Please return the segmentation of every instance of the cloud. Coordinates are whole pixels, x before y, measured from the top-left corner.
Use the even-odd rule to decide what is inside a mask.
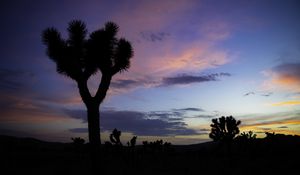
[[[288,128],[288,126],[279,126],[281,127],[277,127],[280,128]]]
[[[244,96],[255,95],[255,92],[250,91],[252,92],[248,92],[243,95]]]
[[[169,86],[183,85],[187,85],[195,83],[199,83],[213,81],[218,81],[220,77],[228,76],[232,76],[231,75],[230,73],[212,73],[214,74],[202,75],[193,75],[183,74],[173,77],[165,77],[159,80],[152,80],[152,78],[148,76],[138,79],[117,79],[112,81],[111,84],[110,93],[119,94],[117,93],[127,92],[141,87],[146,88],[151,88]],[[184,110],[202,110],[200,109],[192,108],[188,109],[188,108]],[[185,109],[180,109],[183,110]]]
[[[289,90],[295,92],[299,92],[300,90],[300,63],[285,63],[278,65],[269,70],[263,72],[265,76],[269,78],[268,80],[264,82],[264,88],[271,89],[285,90]]]
[[[246,93],[242,96],[246,96],[255,95],[257,94],[261,96],[268,97],[272,95],[274,93],[272,92],[255,92],[251,91]]]
[[[20,70],[1,68],[0,69],[0,123],[22,123],[27,122],[36,123],[40,122],[43,123],[51,121],[54,121],[58,119],[63,120],[65,119],[58,105],[65,105],[70,104],[74,105],[75,102],[81,104],[81,100],[78,94],[76,97],[72,93],[67,87],[48,84],[48,80],[44,81],[42,80],[43,76],[39,77],[39,74],[35,73],[30,70]],[[57,86],[59,88],[54,88]],[[76,92],[76,88],[74,91]]]
[[[300,101],[295,101],[297,100],[293,101],[287,101],[276,103],[271,104],[271,106],[287,106],[296,105],[300,105]]]
[[[272,93],[274,92],[269,92],[261,94],[261,96],[268,97],[274,94]]]
[[[5,96],[8,98],[1,98],[0,103],[11,103],[10,100],[17,101],[30,101],[37,104],[39,103],[66,104],[70,104],[81,103],[81,99],[79,95],[77,95],[77,88],[73,86],[72,82],[68,81],[69,84],[64,84],[61,86],[59,86],[55,83],[49,83],[49,78],[51,81],[52,76],[48,76],[46,80],[44,75],[39,74],[31,70],[19,70],[3,68],[0,68],[0,96]],[[69,88],[74,88],[74,91],[70,91]],[[55,78],[59,78],[59,75],[55,75]],[[61,78],[55,80],[65,80]]]
[[[219,77],[228,76],[232,76],[228,73],[215,73],[217,74],[202,75],[198,76],[190,75],[185,74],[174,77],[167,77],[163,78],[162,82],[162,86],[179,85],[185,85],[194,83],[198,83],[212,81],[217,81]]]
[[[66,117],[62,115],[62,113],[60,109],[54,106],[29,98],[21,96],[17,96],[9,94],[2,94],[4,93],[0,94],[0,109],[1,107],[0,114],[0,123],[11,122],[17,123],[20,122],[29,122],[36,123],[41,122],[54,121],[58,119],[62,120],[66,119]],[[6,99],[4,100],[1,99]]]
[[[86,118],[87,114],[87,111],[85,110],[78,110],[72,109],[74,110],[67,109],[63,109],[63,112],[69,116],[70,117],[76,119],[82,120],[83,123],[87,123],[87,116]]]
[[[11,91],[12,90],[22,90],[31,80],[35,75],[32,72],[26,71],[17,70],[7,69],[0,68],[0,91],[7,90]]]
[[[299,117],[298,119],[294,119],[290,118],[292,119],[287,119],[271,121],[261,122],[253,124],[242,124],[241,129],[245,131],[246,130],[252,130],[256,132],[258,131],[262,131],[266,130],[267,127],[269,129],[267,130],[271,130],[274,132],[278,133],[295,134],[300,135],[300,133],[299,129],[289,130],[285,130],[291,126],[298,126],[300,123]],[[286,125],[283,127],[278,125]],[[279,131],[278,129],[279,127]]]
[[[42,80],[44,77],[38,74],[32,70],[21,70],[6,68],[0,68],[0,122],[4,125],[11,123],[18,124],[22,125],[26,123],[30,123],[33,125],[39,123],[43,124],[48,122],[49,123],[54,122],[59,119],[61,121],[67,118],[63,114],[58,106],[62,104],[64,105],[69,104],[70,100],[74,102],[75,98],[66,87],[61,86],[61,87],[54,83],[54,85],[47,80]],[[76,95],[76,100],[80,102],[77,97]],[[55,88],[56,85],[59,88]]]
[[[149,88],[156,87],[159,83],[159,81],[157,81],[151,80],[154,79],[149,77],[149,76],[146,76],[142,77],[135,77],[131,79],[126,78],[124,77],[120,78],[116,77],[111,83],[109,91],[109,93],[115,95],[132,91],[138,88]],[[93,85],[96,87],[99,87],[97,86]]]
[[[217,116],[209,115],[197,115],[192,118],[207,118],[207,119],[216,117]]]
[[[257,132],[265,132],[264,128],[269,128],[273,132],[279,133],[296,135],[300,135],[300,129],[296,127],[300,125],[300,110],[295,110],[297,111],[284,112],[272,114],[264,115],[260,115],[256,114],[251,116],[251,118],[240,117],[242,122],[241,127],[240,127],[242,131],[247,131],[251,130]],[[288,128],[295,128],[293,129],[286,129]]]
[[[140,32],[140,34],[142,38],[143,39],[150,42],[158,42],[163,40],[167,38],[166,37],[170,36],[170,34],[169,33],[161,32],[153,33],[155,32]]]
[[[190,15],[198,12],[199,8],[194,4],[198,1],[189,1],[179,0],[174,2],[173,0],[167,0],[156,2],[140,1],[130,5],[126,4],[122,4],[119,10],[112,15],[112,20],[119,24],[120,28],[120,35],[126,37],[132,44],[135,51],[135,55],[131,61],[131,67],[129,71],[114,78],[122,80],[127,80],[130,76],[130,80],[139,81],[138,83],[134,82],[130,82],[127,86],[133,87],[157,87],[161,80],[165,77],[169,77],[187,72],[202,72],[209,69],[217,68],[232,61],[235,57],[235,53],[218,47],[219,43],[225,40],[230,36],[231,30],[229,23],[225,20],[219,20],[215,19],[212,21],[203,16],[199,16],[198,20],[192,20]],[[127,92],[124,87],[121,92]],[[121,86],[116,85],[119,89]]]
[[[88,128],[73,128],[68,130],[71,132],[76,133],[87,133],[88,132]]]
[[[174,109],[172,110],[179,111],[190,111],[199,112],[203,112],[204,110],[200,108],[181,108],[179,109]]]
[[[183,119],[188,118],[193,118],[193,116],[190,116],[192,112],[193,113],[204,112],[204,110],[200,108],[181,108],[177,109],[173,109],[169,111],[151,111],[146,113],[146,116],[152,119],[159,119],[169,121],[183,121]],[[189,115],[186,114],[189,113]]]
[[[101,130],[109,132],[116,128],[122,131],[131,133],[135,135],[144,136],[163,136],[186,135],[197,135],[203,131],[198,131],[188,128],[186,123],[183,121],[186,111],[193,110],[200,110],[197,108],[186,108],[184,111],[178,112],[178,110],[164,111],[141,112],[137,111],[126,111],[110,110],[106,110],[101,112]],[[82,110],[65,110],[66,114],[72,118],[79,119],[86,123],[86,112]],[[69,130],[72,132],[79,132],[77,133],[87,132],[87,128],[73,128]]]
[[[128,88],[140,85],[140,82],[136,80],[128,79],[121,79],[117,80],[111,82],[111,87],[114,88],[119,89],[124,88]]]

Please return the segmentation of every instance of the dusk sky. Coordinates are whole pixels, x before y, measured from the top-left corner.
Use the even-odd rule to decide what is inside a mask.
[[[109,133],[115,128],[122,131],[121,142],[125,143],[134,135],[138,136],[137,141],[162,139],[173,144],[191,144],[210,140],[208,135],[212,118],[231,115],[242,122],[240,132],[253,130],[262,138],[266,132],[300,135],[300,1],[296,0],[177,0],[109,0],[50,0],[2,0],[0,4],[1,21],[0,34],[0,134],[36,138],[48,141],[70,142],[72,137],[81,137],[88,140],[86,116],[86,109],[81,100],[76,83],[67,77],[57,73],[55,64],[46,56],[46,47],[41,41],[41,32],[48,27],[55,27],[62,33],[63,37],[67,37],[66,29],[70,21],[76,19],[83,20],[90,32],[103,27],[108,20],[118,24],[120,28],[119,35],[132,43],[134,53],[129,70],[114,76],[107,97],[101,105],[101,132],[103,140],[107,142]],[[100,72],[89,80],[89,87],[94,94],[101,76]]]

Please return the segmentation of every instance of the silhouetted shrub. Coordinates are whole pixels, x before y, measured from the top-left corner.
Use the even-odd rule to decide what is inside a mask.
[[[129,142],[128,140],[127,145],[131,147],[135,147],[136,143],[137,136],[133,136],[133,137]]]
[[[265,139],[274,140],[276,138],[276,134],[274,132],[270,133],[271,132],[265,132],[266,136]]]
[[[85,140],[79,137],[74,137],[76,138],[71,138],[71,139],[73,142],[73,144],[78,145],[83,145],[85,142]]]
[[[112,132],[112,134],[110,134],[110,139],[111,143],[113,143],[115,145],[122,145],[121,140],[120,142],[121,131],[119,131],[115,128]]]
[[[147,146],[148,145],[148,141],[144,141],[142,142],[143,146]]]
[[[255,140],[257,135],[252,132],[254,131],[248,131],[248,133],[244,132],[240,134],[237,138],[237,139],[246,140]]]
[[[242,148],[244,151],[247,150],[252,149],[253,144],[254,145],[256,138],[257,135],[252,132],[254,131],[247,131],[249,132],[244,132],[240,134],[240,135],[235,138],[235,139],[239,145],[241,149]]]
[[[165,151],[170,149],[171,143],[169,142],[163,142],[163,140],[157,140],[153,142],[144,141],[142,142],[144,150],[153,151],[163,151],[163,150]]]

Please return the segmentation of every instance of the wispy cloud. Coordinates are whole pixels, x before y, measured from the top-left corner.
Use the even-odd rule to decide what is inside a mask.
[[[300,124],[300,119],[296,119],[292,120],[292,119],[290,120],[273,121],[258,123],[257,124],[243,125],[241,126],[241,130],[246,131],[250,131],[250,130],[254,131],[258,133],[262,132],[263,133],[267,131],[268,132],[272,132],[285,134],[300,135],[300,130],[295,128],[296,129],[289,129],[291,126],[291,128],[294,126],[299,126]]]
[[[125,88],[129,88],[131,87],[140,85],[139,81],[130,79],[118,79],[120,80],[115,80],[111,82],[111,87],[116,89]]]
[[[228,73],[218,73],[214,74],[204,75],[197,76],[193,75],[189,75],[185,74],[174,77],[167,77],[163,78],[162,84],[161,86],[179,85],[185,85],[194,83],[198,83],[212,81],[217,81],[218,79],[219,78],[225,76],[232,76]]]
[[[203,112],[204,110],[200,108],[196,108],[188,107],[190,108],[186,108],[174,109],[172,110],[179,111],[190,111],[199,112]]]
[[[300,101],[295,101],[297,100],[293,101],[287,101],[270,104],[273,106],[287,106],[296,105],[300,105]]]
[[[261,94],[261,96],[268,97],[274,94],[272,93],[274,92],[269,92]]]
[[[253,91],[249,92],[248,92],[243,95],[244,96],[256,95],[255,94],[255,92],[251,92]]]
[[[281,127],[277,127],[280,128],[288,128],[288,126],[279,126]]]
[[[140,32],[140,34],[142,38],[143,39],[150,42],[157,42],[162,41],[167,37],[171,35],[169,33],[161,32],[153,33],[155,32]]]
[[[259,95],[265,97],[269,97],[274,94],[272,93],[274,92],[257,92],[251,91],[246,93],[242,96],[249,96],[254,95],[252,96],[256,95]]]
[[[9,91],[22,90],[32,82],[32,78],[33,79],[35,75],[33,72],[27,71],[18,70],[6,69],[2,69],[4,68],[0,69],[0,91],[7,90]]]
[[[196,83],[201,83],[221,80],[222,77],[230,77],[231,75],[230,73],[226,73],[222,72],[223,73],[215,73],[203,75],[191,74],[182,74],[175,76],[168,77],[164,77],[160,79],[154,80],[156,78],[151,78],[148,76],[138,79],[117,79],[112,81],[111,84],[110,93],[114,93],[116,94],[133,90],[137,88],[155,88],[167,86],[186,85],[188,85]]]
[[[300,135],[300,131],[298,126],[300,125],[300,114],[299,110],[295,110],[297,111],[284,112],[272,114],[265,115],[261,115],[257,114],[251,115],[253,117],[246,117],[248,118],[242,117],[238,117],[242,120],[241,129],[243,131],[247,131],[251,130],[259,133],[260,132],[264,133],[266,130],[278,133],[289,134],[295,134]]]
[[[139,80],[138,84],[135,82],[126,82],[126,86],[153,87],[157,87],[163,78],[167,78],[187,72],[203,72],[209,69],[217,68],[232,61],[235,57],[233,52],[217,47],[218,43],[225,40],[230,36],[231,30],[230,26],[227,21],[214,19],[213,21],[205,19],[201,20],[196,20],[194,24],[189,24],[186,20],[191,13],[196,13],[198,9],[194,6],[197,1],[187,1],[181,0],[177,1],[168,0],[156,2],[141,1],[129,6],[123,4],[121,8],[122,13],[116,12],[112,18],[119,24],[121,29],[120,34],[126,36],[133,44],[135,51],[135,55],[131,63],[131,67],[129,71],[114,78],[122,80],[128,80],[128,76],[133,81]],[[115,87],[122,87],[117,84],[124,83],[116,81]],[[124,88],[122,92],[127,92]],[[186,25],[177,25],[179,23]]]
[[[38,101],[34,99],[27,98],[22,96],[18,97],[8,94],[9,95],[0,94],[0,98],[6,100],[4,101],[0,101],[0,122],[4,123],[7,122],[19,123],[26,122],[38,123],[41,122],[54,121],[58,119],[61,120],[67,119],[66,118],[61,111],[60,108]]]

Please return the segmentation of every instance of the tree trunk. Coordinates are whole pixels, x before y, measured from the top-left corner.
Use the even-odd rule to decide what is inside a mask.
[[[100,138],[100,126],[99,106],[97,103],[93,102],[91,102],[87,107],[88,128],[90,147],[91,167],[92,173],[95,174],[99,174],[100,170],[101,170],[100,153],[100,147],[101,143]]]
[[[87,80],[82,79],[78,81],[78,86],[81,97],[87,108],[88,130],[90,147],[90,151],[92,162],[92,170],[94,174],[98,174],[99,173],[101,168],[100,155],[100,148],[101,144],[100,133],[100,114],[99,109],[100,105],[104,99],[108,90],[112,76],[111,74],[103,74],[101,80],[100,84],[94,98],[91,96],[89,91],[87,87]]]
[[[87,108],[88,127],[89,136],[89,140],[92,145],[99,147],[101,143],[100,134],[100,122],[99,105],[94,102],[92,102]]]

